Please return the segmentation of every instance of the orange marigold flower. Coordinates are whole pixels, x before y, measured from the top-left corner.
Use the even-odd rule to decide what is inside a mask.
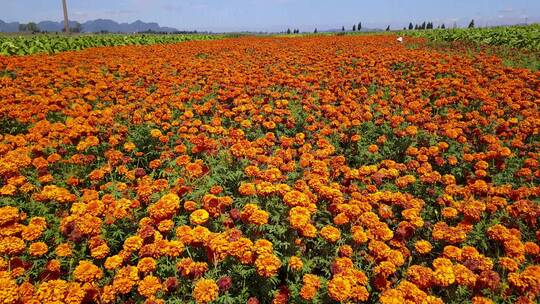
[[[165,219],[170,218],[179,210],[180,206],[180,199],[177,194],[172,193],[168,193],[163,196],[159,201],[152,205],[147,208],[148,214],[154,219],[161,220]]]
[[[302,270],[303,266],[303,263],[301,258],[294,256],[292,256],[289,261],[289,268],[295,271],[299,271]]]
[[[139,279],[138,269],[133,266],[127,266],[120,269],[115,276],[113,282],[113,286],[116,292],[120,294],[126,294],[130,292],[133,287]]]
[[[138,261],[137,266],[138,269],[143,272],[151,272],[155,270],[156,268],[156,260],[150,257],[144,257]]]
[[[197,208],[197,204],[193,201],[185,201],[183,205],[184,209],[191,212],[196,210]]]
[[[9,275],[9,274],[5,272],[0,272],[0,298],[2,302],[7,304],[12,303],[18,303],[19,297],[19,292],[17,284]]]
[[[101,279],[103,276],[103,272],[95,265],[90,261],[80,261],[78,265],[75,269],[73,273],[74,276],[77,281],[84,282],[92,282]]]
[[[377,153],[379,149],[379,147],[377,145],[373,144],[372,144],[368,146],[368,151],[371,153]]]
[[[258,274],[264,277],[270,277],[276,275],[278,270],[281,266],[281,262],[278,257],[272,254],[265,253],[260,255],[259,255],[255,261],[255,266]]]
[[[138,283],[138,287],[137,290],[139,294],[147,298],[154,296],[156,293],[162,289],[162,286],[160,281],[157,277],[150,275],[143,277],[143,279]]]
[[[352,238],[355,243],[359,244],[363,244],[367,242],[368,240],[367,234],[365,233],[364,229],[360,226],[352,226],[351,228]]]
[[[17,237],[9,236],[8,237],[4,237],[0,238],[0,255],[14,255],[20,253],[25,250],[25,242],[21,239]]]
[[[320,233],[323,238],[329,242],[333,243],[339,240],[341,236],[341,234],[340,230],[332,226],[326,226],[321,229]]]
[[[16,220],[19,218],[19,209],[15,207],[9,206],[5,206],[0,208],[0,226],[4,226],[6,224]]]
[[[340,302],[344,302],[351,297],[351,283],[347,277],[341,276],[336,276],[328,282],[328,293],[333,300]]]
[[[48,261],[46,265],[46,269],[51,272],[56,272],[60,271],[61,267],[60,261],[56,259],[55,259]]]
[[[432,251],[432,247],[431,243],[425,240],[421,240],[416,242],[415,243],[415,250],[421,254],[426,254]]]
[[[493,304],[494,302],[488,298],[480,296],[476,296],[472,298],[472,304]]]
[[[55,252],[58,257],[67,257],[72,255],[72,251],[71,247],[69,243],[62,243],[56,247]]]
[[[302,279],[303,283],[302,287],[300,291],[300,296],[305,300],[312,300],[315,296],[321,284],[320,279],[318,276],[311,274],[305,274]]]
[[[123,262],[123,258],[118,255],[114,255],[110,257],[109,257],[105,260],[104,267],[109,270],[112,270],[117,268],[121,266]]]
[[[271,242],[265,239],[259,239],[255,242],[254,247],[255,252],[259,255],[266,254],[271,254],[273,251],[273,246]]]
[[[444,266],[436,268],[433,274],[433,280],[435,284],[441,286],[445,287],[450,285],[454,283],[455,281],[455,275],[453,271],[452,267]]]
[[[309,198],[306,194],[296,190],[293,190],[288,192],[284,195],[283,200],[286,204],[292,207],[299,206],[307,207],[310,203],[310,199]]]
[[[244,183],[240,185],[238,190],[240,194],[246,196],[255,195],[256,193],[256,189],[254,184],[250,183]]]
[[[91,256],[96,259],[102,259],[108,256],[110,251],[108,245],[105,243],[98,246],[94,247],[91,248]]]
[[[32,243],[29,247],[29,254],[33,256],[41,256],[46,253],[48,252],[48,245],[43,242],[34,242],[36,243]]]
[[[136,235],[134,236],[128,237],[124,242],[123,249],[128,252],[133,252],[140,249],[143,243],[143,239],[140,237]]]
[[[249,216],[248,221],[253,224],[255,225],[260,226],[264,225],[268,223],[269,214],[266,211],[258,209],[259,210],[256,210]]]
[[[218,298],[219,292],[219,287],[214,280],[208,279],[201,279],[194,283],[193,293],[193,297],[198,304],[205,304],[214,301]]]

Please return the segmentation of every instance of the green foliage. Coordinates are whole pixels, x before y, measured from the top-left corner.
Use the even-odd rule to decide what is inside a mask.
[[[76,35],[72,36],[64,35],[36,35],[14,36],[0,36],[0,55],[25,55],[39,53],[46,53],[50,54],[55,53],[72,50],[81,50],[85,48],[107,46],[134,45],[162,44],[196,40],[207,40],[221,38],[219,35],[203,35],[199,34],[181,35],[148,35],[144,34],[128,35],[111,34],[101,35]]]
[[[540,51],[540,25],[534,24],[535,25],[523,26],[500,27],[486,28],[449,29],[442,29],[430,31],[410,31],[404,32],[404,34],[419,37],[423,37],[435,41],[464,41],[477,44],[498,45],[503,45],[515,48],[521,48]]]

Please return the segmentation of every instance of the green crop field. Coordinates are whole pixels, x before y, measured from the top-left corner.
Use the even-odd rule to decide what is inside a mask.
[[[406,35],[418,37],[423,37],[435,41],[446,41],[444,42],[461,41],[470,42],[478,44],[495,45],[502,45],[515,48],[521,48],[540,51],[540,24],[534,24],[527,26],[519,26],[501,27],[485,28],[463,29],[444,29],[430,30],[408,31],[402,32]]]
[[[111,34],[89,35],[75,35],[71,36],[61,35],[52,35],[40,34],[38,35],[8,35],[0,36],[0,55],[25,55],[39,53],[48,53],[50,54],[64,51],[75,50],[79,50],[92,47],[130,45],[140,45],[172,43],[195,40],[206,40],[220,38],[220,35],[195,34],[171,34],[167,35],[155,34],[137,34],[131,35]]]

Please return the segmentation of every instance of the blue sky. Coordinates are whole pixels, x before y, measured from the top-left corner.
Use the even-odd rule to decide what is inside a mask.
[[[279,31],[289,27],[311,32],[316,26],[319,30],[338,28],[344,25],[348,28],[362,20],[364,27],[384,27],[401,28],[407,25],[409,21],[420,23],[425,20],[432,21],[436,24],[444,22],[448,27],[455,23],[459,26],[465,26],[473,17],[478,25],[509,24],[540,21],[540,0],[373,0],[195,0],[67,0],[70,19],[83,21],[100,18],[112,19],[121,22],[131,22],[139,19],[146,22],[157,22],[163,26],[171,26],[183,30],[237,31],[242,30]],[[20,22],[50,20],[60,21],[62,17],[61,0],[0,0],[0,20]]]

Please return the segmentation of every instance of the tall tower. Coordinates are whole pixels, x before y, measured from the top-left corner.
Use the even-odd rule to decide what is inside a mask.
[[[64,29],[66,33],[69,33],[69,22],[68,18],[67,7],[66,0],[62,0],[63,7],[64,23]]]

